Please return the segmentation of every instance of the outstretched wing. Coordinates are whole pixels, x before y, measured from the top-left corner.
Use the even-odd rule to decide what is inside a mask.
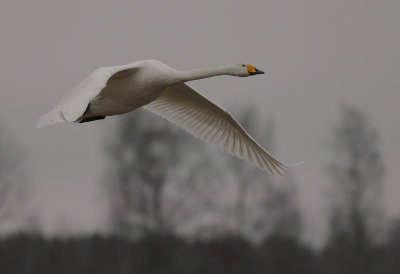
[[[163,117],[179,126],[198,138],[210,144],[216,144],[222,149],[233,155],[245,160],[251,164],[255,165],[262,170],[268,170],[273,173],[275,171],[280,174],[286,167],[273,157],[265,150],[244,130],[230,113],[210,101],[185,84],[178,84],[163,91],[162,95],[155,100],[144,107],[154,113]]]
[[[90,101],[99,94],[106,85],[109,79],[114,76],[127,70],[133,70],[138,67],[138,62],[134,62],[126,65],[111,67],[102,67],[97,69],[93,72],[85,79],[70,90],[61,97],[60,98],[58,104],[50,111],[39,119],[36,127],[40,128],[58,123],[67,122],[74,122],[83,115]]]

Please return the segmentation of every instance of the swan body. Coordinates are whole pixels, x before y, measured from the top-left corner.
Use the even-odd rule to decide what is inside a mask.
[[[85,79],[60,98],[59,103],[49,112],[40,118],[37,126],[38,128],[64,122],[77,122],[81,123],[105,118],[107,116],[117,115],[129,112],[138,108],[143,107],[160,116],[176,124],[190,133],[208,143],[217,145],[222,149],[233,155],[243,159],[263,170],[275,171],[280,174],[286,168],[279,161],[274,158],[251,137],[244,130],[230,113],[210,101],[184,83],[188,81],[206,78],[221,75],[244,77],[264,73],[251,65],[239,64],[229,67],[210,69],[186,71],[176,70],[157,60],[143,60],[120,66],[98,68]]]

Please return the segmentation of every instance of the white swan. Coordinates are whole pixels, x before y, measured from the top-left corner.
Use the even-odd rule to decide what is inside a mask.
[[[238,123],[231,114],[202,96],[184,83],[188,81],[222,75],[229,75],[243,77],[264,73],[251,65],[239,64],[229,67],[211,69],[187,71],[178,71],[159,61],[153,60],[143,60],[121,66],[109,67],[101,67],[96,70],[80,83],[60,98],[59,103],[51,111],[40,118],[37,126],[38,128],[63,122],[77,122],[82,123],[102,119],[108,116],[126,113],[142,106],[176,124],[198,138],[210,144],[216,144],[222,149],[233,155],[245,160],[263,170],[275,171],[280,174],[285,169],[284,165],[274,158],[257,143]]]

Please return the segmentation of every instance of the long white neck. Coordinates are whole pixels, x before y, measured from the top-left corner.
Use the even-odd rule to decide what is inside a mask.
[[[183,82],[195,80],[212,77],[222,75],[234,75],[233,72],[232,67],[222,67],[224,68],[204,69],[197,70],[181,71],[177,71],[177,77]]]

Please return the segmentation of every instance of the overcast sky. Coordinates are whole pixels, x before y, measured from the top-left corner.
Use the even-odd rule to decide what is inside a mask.
[[[324,170],[332,155],[329,145],[333,124],[340,119],[340,105],[344,103],[353,105],[364,111],[379,133],[379,143],[386,169],[385,202],[391,214],[400,214],[400,168],[400,129],[398,105],[400,101],[400,0],[303,0],[217,1],[213,0],[191,1],[68,1],[38,0],[34,1],[2,0],[0,6],[0,93],[0,121],[26,150],[34,184],[31,206],[39,209],[45,230],[51,234],[61,228],[75,233],[95,231],[101,227],[106,207],[98,186],[105,163],[102,148],[103,136],[118,117],[83,125],[58,125],[40,130],[34,129],[36,119],[51,108],[62,94],[99,66],[124,64],[136,60],[151,58],[161,60],[178,69],[187,69],[217,67],[241,62],[250,63],[267,72],[264,76],[246,78],[218,77],[190,83],[200,92],[236,114],[247,104],[256,104],[265,120],[273,117],[276,125],[275,156],[285,162],[292,163],[307,160],[305,164],[294,169],[294,176],[300,188],[300,201],[306,216],[307,238],[321,238],[324,234],[324,203],[329,180]]]

